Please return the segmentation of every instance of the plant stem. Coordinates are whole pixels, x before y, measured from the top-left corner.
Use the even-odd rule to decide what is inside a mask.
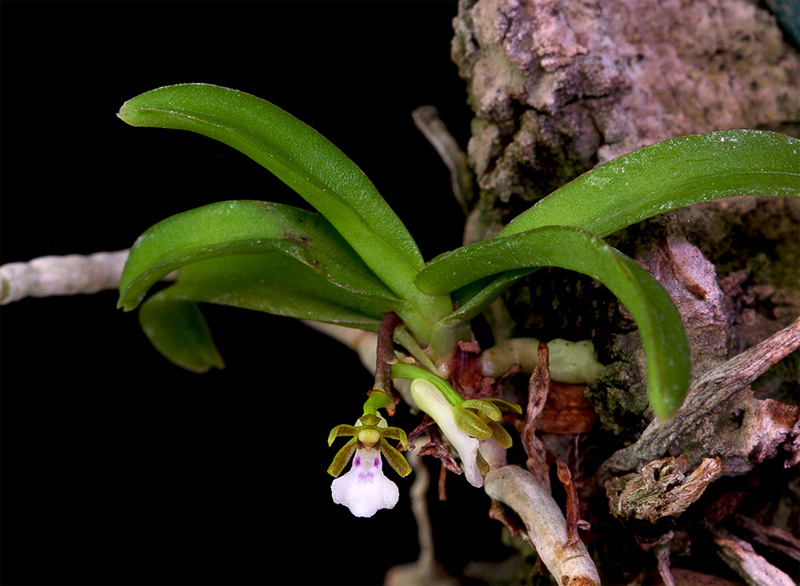
[[[378,332],[377,343],[377,353],[375,369],[375,381],[372,389],[381,391],[391,396],[392,383],[391,380],[391,362],[395,360],[394,341],[394,332],[400,321],[399,317],[393,312],[388,312],[385,315]]]

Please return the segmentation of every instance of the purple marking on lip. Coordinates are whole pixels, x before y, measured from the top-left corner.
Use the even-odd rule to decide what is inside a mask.
[[[381,465],[381,458],[379,457],[375,458],[375,459],[373,463],[374,467],[379,468]]]
[[[354,467],[358,467],[361,465],[361,461],[360,457],[357,456],[354,460],[354,464],[353,462]]]

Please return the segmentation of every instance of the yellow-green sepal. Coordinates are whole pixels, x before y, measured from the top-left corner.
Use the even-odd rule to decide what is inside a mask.
[[[391,439],[399,442],[403,449],[403,450],[407,450],[408,446],[408,440],[405,431],[399,428],[395,427],[389,427],[381,430],[383,438]]]
[[[487,416],[491,421],[498,421],[502,418],[502,414],[499,408],[493,404],[483,399],[468,399],[463,402],[461,406],[467,409],[473,409]]]
[[[331,446],[336,438],[344,436],[353,436],[357,434],[358,430],[355,426],[345,424],[341,424],[333,428],[330,433],[328,439],[328,445]]]
[[[491,439],[499,446],[504,449],[508,449],[513,445],[513,441],[510,435],[500,423],[491,420],[486,422],[492,432]]]
[[[356,449],[357,445],[357,439],[354,437],[344,445],[337,453],[327,471],[330,475],[335,477],[339,476],[349,461]]]
[[[469,435],[478,439],[485,439],[491,437],[492,431],[490,427],[481,419],[479,415],[465,409],[461,406],[453,406],[452,409],[455,422],[460,430]]]
[[[395,448],[389,444],[385,437],[382,437],[380,443],[380,448],[383,455],[394,470],[402,477],[404,477],[411,473],[412,469],[411,467],[403,455]],[[393,430],[398,428],[389,428]],[[402,436],[406,436],[404,432]]]

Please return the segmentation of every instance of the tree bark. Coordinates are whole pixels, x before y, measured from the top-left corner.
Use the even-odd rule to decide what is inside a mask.
[[[601,163],[644,146],[681,135],[736,128],[766,129],[800,136],[800,51],[769,11],[751,0],[460,0],[451,55],[467,83],[469,103],[474,113],[467,156],[478,190],[464,202],[469,214],[464,239],[467,243],[491,237],[514,216],[561,185]],[[799,362],[796,338],[784,359],[752,383],[748,380],[703,413],[678,414],[697,418],[693,425],[681,430],[681,443],[634,443],[653,417],[647,408],[641,341],[629,316],[609,294],[586,278],[555,271],[538,271],[506,294],[507,317],[487,316],[496,338],[507,332],[539,338],[593,339],[607,372],[586,391],[599,417],[590,456],[578,457],[588,476],[610,460],[581,496],[593,504],[593,537],[612,530],[604,482],[622,490],[621,479],[641,472],[643,464],[659,470],[679,457],[681,477],[717,457],[720,465],[692,495],[692,499],[666,522],[653,511],[643,513],[649,524],[618,515],[642,552],[668,549],[684,533],[697,538],[697,511],[715,510],[720,524],[738,507],[755,505],[731,496],[744,481],[760,484],[765,474],[780,471],[777,483],[772,481],[758,519],[798,535],[797,517],[776,515],[776,511],[797,506],[786,500],[797,480]],[[698,205],[651,220],[609,237],[612,244],[635,258],[662,283],[680,310],[690,339],[695,383],[715,373],[731,384],[737,357],[757,345],[769,357],[769,339],[785,339],[800,311],[800,201],[787,198],[741,198]],[[617,562],[600,568],[606,581],[621,580],[656,566],[655,558],[641,563],[620,553],[629,542],[622,538],[617,546],[604,546]],[[769,463],[779,454],[790,470]],[[715,551],[722,562],[731,558],[725,551]],[[654,501],[664,503],[668,490]]]

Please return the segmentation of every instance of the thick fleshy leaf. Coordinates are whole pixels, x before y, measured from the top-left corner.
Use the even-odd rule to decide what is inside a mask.
[[[309,319],[372,331],[377,331],[388,306],[334,285],[326,278],[290,256],[280,253],[264,253],[216,258],[197,262],[180,269],[177,282],[149,298],[142,306],[140,321],[151,342],[171,361],[190,370],[201,371],[218,364],[211,360],[213,345],[205,327],[199,325],[202,318],[195,304],[201,302],[232,306],[301,319]],[[178,309],[184,312],[176,315]]]
[[[186,265],[211,258],[276,251],[291,257],[337,286],[362,296],[380,301],[399,310],[402,302],[384,286],[328,222],[320,215],[290,206],[256,201],[243,200],[222,202],[201,207],[165,219],[143,233],[134,244],[121,277],[119,306],[129,310],[135,308],[151,286],[172,271]]]
[[[765,196],[800,196],[800,140],[772,132],[744,130],[732,130],[675,138],[641,149],[608,162],[564,185],[515,218],[498,234],[500,238],[548,225],[573,226],[585,229],[602,237],[653,216],[693,204],[738,195]],[[445,340],[451,337],[448,333],[474,318],[518,279],[532,271],[523,269],[472,282],[452,294],[458,308],[439,323],[434,331]]]
[[[120,110],[119,117],[133,126],[160,127],[193,131],[220,141],[244,153],[273,173],[305,199],[328,219],[372,269],[396,294],[406,298],[420,296],[413,288],[413,275],[424,264],[416,244],[403,224],[361,170],[335,146],[313,129],[281,109],[264,100],[243,92],[208,84],[182,84],[159,88],[140,95],[126,102]]]
[[[202,373],[213,367],[223,368],[224,362],[215,346],[206,321],[196,303],[155,295],[142,304],[139,314],[140,323],[145,334],[157,350],[175,364],[193,372]]]
[[[573,227],[548,226],[510,236],[476,243],[445,254],[432,261],[418,276],[417,283],[423,291],[446,292],[487,276],[513,270],[550,266],[573,270],[593,277],[608,287],[630,311],[640,329],[647,358],[649,399],[657,415],[662,418],[669,417],[680,405],[688,388],[690,365],[688,342],[679,314],[664,289],[640,266],[593,234]]]
[[[738,195],[771,196],[800,196],[800,140],[772,132],[745,130],[731,130],[674,138],[633,152],[610,161],[584,174],[555,191],[512,220],[497,236],[502,237],[548,225],[576,226],[603,237],[652,216],[697,203]]]
[[[308,319],[376,331],[389,306],[383,300],[365,297],[332,284],[328,279],[289,256],[279,253],[243,255],[205,260],[183,267],[179,272],[177,282],[160,293],[174,298],[237,307],[301,319]]]

